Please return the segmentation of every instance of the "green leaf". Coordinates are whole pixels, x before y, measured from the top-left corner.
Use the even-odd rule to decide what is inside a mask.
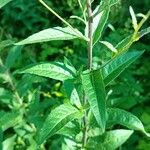
[[[136,31],[137,27],[138,29],[138,25],[137,21],[136,16],[132,7],[130,5],[129,10],[132,18],[132,22],[134,30]]]
[[[61,27],[53,27],[55,28],[51,28],[43,30],[30,36],[24,40],[21,41],[15,44],[16,45],[22,45],[35,43],[44,42],[58,40],[69,40],[77,38],[81,38],[82,37],[78,37],[80,36],[78,35],[83,36],[82,33],[80,33],[77,29],[75,33],[70,27],[63,28]]]
[[[84,113],[80,111],[71,105],[69,104],[64,104],[62,105],[61,105],[53,110],[52,111],[47,118],[44,123],[42,128],[41,129],[38,133],[37,136],[37,140],[39,145],[43,143],[48,137],[50,137],[55,134],[65,126],[66,124],[75,119],[81,118],[83,114]]]
[[[129,129],[142,131],[142,132],[148,136],[150,136],[150,134],[146,133],[146,132],[142,123],[137,117],[130,113],[124,110],[116,108],[109,108],[108,110],[107,108],[108,120],[107,122],[112,125],[113,124],[118,124],[128,127]]]
[[[120,1],[118,0],[110,0],[110,5],[112,6],[118,3]]]
[[[0,9],[8,3],[12,1],[13,0],[0,0]]]
[[[7,57],[6,60],[5,65],[7,68],[8,69],[12,67],[17,59],[18,59],[21,54],[22,46],[14,46],[9,52]]]
[[[93,45],[97,43],[100,38],[102,34],[102,32],[104,28],[105,24],[106,25],[108,18],[110,10],[110,8],[108,5],[106,8],[96,15],[93,19]],[[95,11],[92,13],[96,13],[100,8],[99,7],[101,6],[97,7]]]
[[[120,55],[113,59],[105,65],[102,68],[102,73],[104,80],[105,85],[107,85],[113,80],[117,77],[118,77],[120,73],[121,73],[132,63],[143,54],[143,51],[136,51],[132,52],[127,52]]]
[[[81,105],[81,104],[79,95],[77,90],[75,86],[75,82],[74,84],[75,80],[73,79],[68,79],[70,80],[65,80],[63,86],[64,84],[64,87],[68,97],[69,97],[71,104],[72,104],[78,107],[79,108],[83,107]]]
[[[22,121],[22,117],[20,113],[19,115],[19,112],[11,112],[9,113],[4,113],[4,114],[0,119],[0,126],[3,132],[4,131],[8,129],[8,128],[13,127]]]
[[[137,39],[139,39],[143,37],[145,35],[149,34],[150,32],[150,27],[146,28],[142,30],[139,32],[138,31]]]
[[[99,42],[105,45],[105,46],[113,52],[116,53],[118,52],[116,48],[110,43],[106,41],[101,41]]]
[[[88,74],[83,74],[82,77],[82,84],[85,91],[86,96],[87,96],[90,107],[96,119],[98,124],[101,128],[103,132],[105,131],[106,115],[106,95],[103,80],[100,70],[96,70],[94,71],[93,71]]]
[[[103,139],[102,144],[100,141],[99,144],[95,146],[96,148],[96,150],[114,150],[116,149],[128,140],[128,138],[132,135],[133,131],[132,130],[128,130],[120,129],[119,130],[115,130],[109,131],[104,134],[105,135],[100,138]]]
[[[54,62],[56,63],[42,63],[34,65],[25,69],[19,71],[19,73],[27,73],[36,75],[50,78],[57,80],[63,81],[67,79],[73,78],[74,73],[65,66],[65,64],[58,62]]]
[[[13,44],[14,42],[10,40],[3,40],[5,41],[1,41],[0,44],[0,53],[2,49]]]

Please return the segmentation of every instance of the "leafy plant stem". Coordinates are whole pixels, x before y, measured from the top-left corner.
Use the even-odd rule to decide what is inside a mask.
[[[53,14],[58,18],[65,24],[71,28],[75,33],[78,33],[76,34],[80,36],[78,37],[81,37],[81,35],[79,35],[79,34],[72,26],[72,25],[65,20],[59,15],[51,8],[42,0],[39,0],[39,2]],[[82,37],[85,41],[89,40],[84,36],[82,36]]]
[[[10,85],[12,90],[13,90],[16,100],[18,103],[18,104],[22,105],[22,101],[21,97],[20,97],[18,92],[17,91],[15,86],[12,80],[9,70],[6,70],[5,74],[7,78],[7,80]],[[0,66],[5,67],[1,58],[0,59]]]
[[[89,40],[87,44],[88,46],[88,68],[91,72],[92,68],[92,50],[93,44],[92,40],[93,42],[92,35],[92,26],[93,20],[92,13],[91,0],[86,0],[87,7],[88,21],[88,36]],[[88,138],[87,135],[88,125],[88,121],[87,117],[88,113],[89,112],[85,111],[85,115],[83,119],[84,129],[83,135],[83,139],[82,144],[83,142],[83,147],[86,147],[87,139]],[[87,103],[87,99],[85,95],[84,97],[84,105],[88,104]]]

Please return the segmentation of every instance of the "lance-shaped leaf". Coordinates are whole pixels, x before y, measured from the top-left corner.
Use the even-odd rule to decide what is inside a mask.
[[[107,108],[108,120],[107,122],[112,125],[112,124],[115,125],[113,124],[118,124],[128,127],[129,129],[142,131],[142,132],[148,136],[150,136],[150,134],[146,133],[146,132],[142,123],[136,116],[124,110],[116,108],[109,108],[108,110]]]
[[[82,78],[82,84],[85,91],[86,96],[87,96],[90,107],[95,117],[98,124],[104,133],[105,129],[106,117],[106,95],[103,80],[100,70],[96,70],[84,75],[83,73]]]
[[[113,59],[105,65],[102,68],[102,73],[104,80],[105,85],[107,85],[113,80],[117,77],[118,77],[120,73],[121,73],[132,63],[143,54],[143,51],[136,51],[132,52],[127,52],[120,55]]]
[[[24,40],[21,41],[15,44],[16,45],[22,45],[35,43],[44,42],[58,40],[69,40],[77,38],[81,38],[82,40],[83,36],[81,32],[80,32],[76,29],[75,28],[76,32],[69,27],[64,28],[60,27],[53,27],[55,28],[51,28],[43,30],[30,36]]]
[[[93,17],[94,15],[93,22],[93,29],[92,27],[93,31],[92,31],[93,33],[93,44],[96,44],[100,38],[102,34],[104,28],[107,22],[110,10],[110,7],[117,3],[119,1],[117,0],[103,0],[99,3],[101,4],[97,7],[96,8],[93,12]],[[87,37],[88,29],[88,25],[87,23],[85,30],[85,34]]]
[[[8,3],[12,1],[13,0],[0,0],[0,8],[1,8],[7,4]]]
[[[100,41],[100,43],[104,44],[107,48],[111,50],[112,52],[117,53],[117,49],[110,43],[106,41]]]
[[[106,150],[114,150],[116,149],[128,140],[128,138],[132,135],[133,131],[131,130],[117,129],[119,130],[114,130],[106,132],[103,137],[100,138],[104,140],[100,142],[98,142],[100,143],[95,146],[96,148],[96,150],[101,150],[99,149]]]
[[[18,72],[21,73],[27,73],[36,75],[50,78],[57,80],[63,81],[67,79],[73,78],[74,73],[67,67],[66,66],[65,64],[58,62],[54,62],[56,63],[43,63],[37,64],[27,68],[20,71]]]
[[[136,30],[138,28],[138,24],[137,21],[136,16],[132,7],[130,5],[129,10],[132,18],[132,22],[134,30]]]
[[[64,104],[58,107],[53,110],[52,111],[48,116],[45,121],[42,128],[39,131],[37,135],[37,140],[39,145],[43,143],[48,137],[50,137],[55,134],[65,126],[66,124],[75,119],[81,118],[83,114],[83,112],[77,109],[71,105],[69,104]]]

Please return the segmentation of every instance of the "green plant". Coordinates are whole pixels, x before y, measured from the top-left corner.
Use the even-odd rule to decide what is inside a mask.
[[[36,122],[32,116],[29,120],[24,118],[25,121],[30,120],[34,125],[29,127],[27,123],[22,125],[31,130],[32,135],[29,136],[31,144],[33,142],[31,149],[44,148],[45,143],[44,142],[56,134],[61,135],[61,149],[115,149],[119,147],[130,137],[134,130],[138,130],[149,136],[146,132],[141,122],[137,117],[126,111],[118,108],[114,108],[109,104],[107,102],[108,97],[107,88],[110,90],[108,86],[113,80],[141,55],[143,54],[143,51],[134,51],[128,52],[129,47],[143,36],[150,32],[150,28],[139,31],[143,24],[148,18],[150,15],[150,11],[145,15],[139,15],[143,17],[139,24],[138,24],[132,8],[130,6],[130,11],[134,28],[134,32],[120,42],[114,47],[110,42],[100,40],[103,31],[106,26],[110,10],[110,8],[118,2],[118,0],[102,0],[92,13],[91,4],[93,3],[89,0],[85,1],[78,1],[83,13],[83,18],[75,17],[86,24],[84,35],[61,17],[43,1],[39,0],[45,7],[62,21],[67,27],[58,27],[47,29],[33,35],[22,41],[14,44],[17,45],[22,45],[57,40],[66,40],[79,39],[87,43],[88,55],[88,67],[84,64],[77,71],[66,57],[63,62],[50,62],[37,64],[18,71],[15,73],[26,73],[54,79],[63,82],[68,98],[64,103],[53,109],[47,117],[43,124],[41,120]],[[9,116],[10,120],[17,122],[19,125],[26,113],[25,109],[27,107],[20,97],[15,87],[12,82],[9,70],[15,59],[18,47],[20,50],[20,46],[16,46],[10,52],[4,65],[1,59],[2,75],[8,75],[8,81],[14,92],[16,103],[12,105],[13,111],[17,110],[17,113],[13,112],[9,114],[5,114],[3,119],[4,125],[1,125],[2,131],[15,124],[14,122],[10,122],[5,119]],[[104,61],[102,65],[92,66],[92,50],[98,44],[102,44],[111,51],[111,58],[106,62]],[[36,91],[32,96],[31,103],[29,106],[29,113],[26,114],[30,116],[35,111],[34,106],[39,114],[44,114],[45,107],[43,110],[39,110],[40,106],[39,97]],[[113,127],[117,124],[119,124],[130,129],[117,129]],[[29,83],[28,78],[23,81]],[[6,40],[4,45],[8,46]],[[9,60],[13,60],[13,62],[9,62]]]

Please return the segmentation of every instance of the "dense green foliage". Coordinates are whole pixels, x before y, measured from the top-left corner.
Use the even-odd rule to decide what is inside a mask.
[[[146,17],[150,16],[149,8],[150,4],[149,0],[138,1],[112,0],[94,0],[92,6],[94,18],[93,19],[93,71],[87,70],[88,59],[87,54],[88,31],[87,16],[82,12],[86,4],[85,0],[81,1],[82,8],[81,10],[77,0],[64,0],[46,1],[49,6],[62,17],[58,19],[58,16],[51,13],[36,0],[28,1],[30,0],[0,0],[0,89],[0,150],[37,150],[35,149],[48,150],[58,149],[67,150],[73,150],[82,148],[92,150],[106,149],[110,150],[117,149],[146,150],[150,148],[149,140],[150,124],[150,120],[149,99],[150,95],[149,68],[149,54],[150,28]],[[83,117],[87,112],[88,128],[85,130]],[[86,145],[83,145],[83,138],[86,131],[88,137]],[[88,99],[88,103],[84,104],[84,99]],[[135,16],[134,11],[139,15]],[[141,24],[137,24],[142,20]]]

